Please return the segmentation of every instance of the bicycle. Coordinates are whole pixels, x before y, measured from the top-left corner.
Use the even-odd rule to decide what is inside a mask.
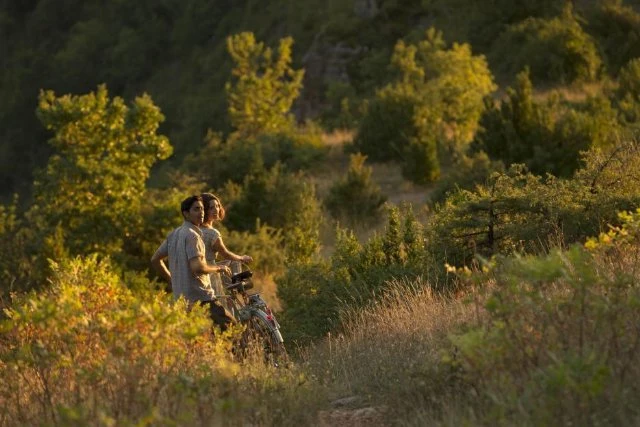
[[[243,324],[245,328],[240,340],[239,347],[243,354],[247,353],[253,344],[257,344],[258,348],[261,348],[268,363],[276,367],[288,361],[288,357],[279,325],[275,315],[257,292],[249,294],[247,291],[253,288],[252,278],[253,274],[249,269],[231,275],[224,287],[226,295],[219,296],[221,300],[226,300],[228,309],[238,323]]]

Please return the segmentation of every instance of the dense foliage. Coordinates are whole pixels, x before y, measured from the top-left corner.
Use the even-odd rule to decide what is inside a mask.
[[[463,370],[465,382],[481,392],[482,405],[487,405],[487,421],[513,419],[510,408],[521,407],[532,424],[552,422],[589,424],[595,420],[607,424],[619,424],[638,416],[636,396],[627,395],[623,390],[633,390],[640,374],[637,367],[638,347],[637,327],[640,298],[636,269],[637,263],[640,211],[621,215],[622,225],[589,240],[585,246],[576,245],[564,251],[556,250],[544,256],[528,256],[496,259],[486,274],[475,278],[483,288],[476,303],[483,305],[486,314],[480,318],[477,327],[456,336],[453,340],[460,352],[460,358],[451,362]]]
[[[557,176],[570,177],[580,165],[580,153],[591,148],[605,148],[611,146],[620,135],[622,128],[617,119],[618,113],[607,98],[600,96],[590,97],[585,101],[577,105],[567,105],[558,94],[553,94],[544,102],[535,102],[533,95],[533,86],[530,80],[528,69],[517,75],[515,87],[507,89],[507,98],[497,106],[491,98],[486,99],[486,110],[480,121],[481,130],[476,134],[476,141],[481,149],[494,159],[503,161],[507,165],[514,163],[524,163],[534,172],[540,174],[551,173]]]
[[[495,89],[491,74],[483,57],[473,57],[470,46],[455,44],[447,50],[442,34],[431,28],[425,35],[425,39],[414,45],[399,41],[394,50],[392,64],[398,71],[398,78],[380,90],[372,102],[359,127],[355,147],[374,160],[396,159],[402,162],[404,175],[413,181],[423,183],[435,181],[440,176],[440,161],[465,152],[466,145],[471,141],[483,109],[482,99]]]
[[[530,17],[519,23],[511,25],[500,37],[492,51],[492,60],[502,72],[513,74],[521,70],[526,66],[530,68],[532,76],[537,82],[560,82],[569,83],[580,80],[594,80],[600,71],[601,61],[595,41],[582,28],[578,19],[573,12],[571,2],[567,2],[565,8],[559,17],[548,19]]]
[[[241,420],[274,425],[282,422],[284,412],[266,410],[282,398],[284,388],[305,390],[304,384],[296,385],[296,375],[276,375],[263,365],[258,371],[232,361],[230,350],[232,334],[214,335],[205,310],[197,308],[187,312],[185,302],[171,303],[168,296],[155,292],[145,278],[128,275],[122,281],[106,261],[93,256],[63,261],[53,265],[50,288],[39,294],[29,294],[16,299],[0,321],[0,397],[4,407],[0,420],[1,425],[37,424],[43,422],[63,424],[118,424],[141,423],[162,424],[174,422],[209,424],[213,419]],[[251,396],[251,402],[244,400],[244,395]]]
[[[0,407],[0,424],[184,424],[343,425],[326,399],[356,394],[382,409],[366,422],[386,424],[624,424],[637,419],[638,302],[637,263],[640,196],[640,68],[638,3],[613,0],[590,2],[457,0],[324,2],[313,0],[303,9],[293,0],[226,2],[192,0],[152,2],[31,0],[0,5],[0,89],[0,200]],[[293,364],[274,373],[260,358],[237,360],[229,349],[235,332],[213,335],[205,314],[163,294],[149,269],[149,258],[170,230],[180,223],[179,201],[206,190],[220,194],[228,216],[217,226],[231,251],[253,255],[256,282],[281,321]]]

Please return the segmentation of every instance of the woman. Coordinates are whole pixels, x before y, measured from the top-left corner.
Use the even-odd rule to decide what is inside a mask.
[[[218,230],[213,227],[214,221],[221,221],[225,216],[225,210],[219,198],[211,193],[201,193],[205,210],[204,220],[200,228],[203,234],[203,238],[205,245],[205,257],[208,264],[215,264],[218,253],[224,259],[246,263],[251,263],[253,260],[251,256],[245,255],[238,255],[232,252],[227,249]],[[219,273],[211,273],[210,276],[212,285],[217,296],[224,295],[224,289],[220,278]]]

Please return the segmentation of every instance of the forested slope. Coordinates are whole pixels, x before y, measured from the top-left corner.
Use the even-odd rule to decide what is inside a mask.
[[[358,105],[390,80],[388,67],[393,47],[398,40],[416,41],[431,25],[442,31],[446,40],[470,43],[474,52],[488,54],[491,68],[501,82],[509,82],[529,58],[534,61],[541,52],[527,51],[525,43],[515,41],[509,34],[527,29],[508,28],[525,20],[558,16],[564,6],[562,1],[418,1],[310,1],[303,6],[290,0],[209,2],[200,0],[119,2],[34,0],[19,2],[5,0],[0,8],[0,30],[2,34],[0,84],[1,92],[0,122],[2,146],[0,181],[5,201],[13,192],[28,193],[34,168],[43,166],[51,152],[46,143],[48,135],[38,123],[34,111],[39,90],[51,89],[59,93],[85,93],[105,82],[112,94],[130,98],[143,92],[149,93],[167,117],[161,129],[171,139],[177,161],[201,146],[207,129],[229,132],[223,87],[230,75],[231,63],[223,40],[231,34],[249,30],[271,45],[284,36],[292,36],[295,42],[293,54],[294,64],[306,70],[305,87],[296,108],[299,119],[321,116],[329,126],[353,126],[358,114]],[[597,40],[597,51],[607,70],[614,73],[631,58],[637,55],[638,17],[614,1],[594,2],[575,2],[583,28]],[[554,75],[540,77],[568,83],[566,75],[543,60],[539,67],[556,70]]]

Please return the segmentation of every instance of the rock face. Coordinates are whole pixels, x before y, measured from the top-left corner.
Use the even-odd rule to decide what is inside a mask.
[[[294,110],[298,121],[316,117],[323,106],[324,93],[329,82],[340,82],[349,83],[350,79],[347,70],[348,64],[362,52],[363,48],[359,46],[352,47],[341,41],[332,44],[325,39],[323,33],[318,33],[309,49],[302,58],[302,63],[305,73],[303,84],[304,88]]]
[[[316,35],[312,44],[301,60],[305,73],[303,90],[293,110],[298,121],[316,117],[323,107],[324,94],[329,82],[338,82],[349,83],[349,76],[347,70],[348,64],[366,50],[361,46],[351,46],[342,41],[331,41],[322,30]],[[378,0],[353,0],[353,14],[361,20],[370,20],[379,14]]]

